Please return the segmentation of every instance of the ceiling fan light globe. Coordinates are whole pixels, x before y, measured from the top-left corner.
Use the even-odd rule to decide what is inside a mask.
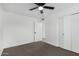
[[[40,6],[38,9],[39,10],[43,10],[43,7]]]

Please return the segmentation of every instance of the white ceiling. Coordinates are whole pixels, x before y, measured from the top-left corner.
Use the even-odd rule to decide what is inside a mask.
[[[26,15],[26,16],[39,17],[37,18],[43,17],[47,17],[51,15],[62,11],[77,5],[79,5],[79,3],[48,3],[45,5],[49,6],[54,7],[56,8],[53,10],[44,9],[44,13],[45,14],[41,15],[38,9],[31,11],[28,9],[35,7],[36,7],[36,5],[31,3],[4,3],[3,6],[4,10],[17,13],[20,14]]]

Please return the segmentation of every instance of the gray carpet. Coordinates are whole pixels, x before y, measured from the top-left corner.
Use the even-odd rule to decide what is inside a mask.
[[[35,42],[28,44],[18,46],[5,49],[4,50],[2,54],[2,56],[79,56],[79,54],[78,54],[74,52],[69,51],[64,49],[53,46],[44,42],[40,42],[42,41],[38,42]]]

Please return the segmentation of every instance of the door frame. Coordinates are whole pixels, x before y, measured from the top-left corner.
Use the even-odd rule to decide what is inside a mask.
[[[43,31],[42,33],[43,29],[42,26],[43,26],[42,22],[34,22],[34,42],[39,41],[41,41],[42,40],[43,36]],[[39,33],[37,33],[38,29],[38,28],[35,27],[40,26],[41,26],[41,32],[39,29]],[[40,37],[40,36],[37,35],[42,35],[41,36],[41,38],[41,39],[35,39],[39,37]],[[39,36],[38,37],[37,37],[35,36]],[[38,26],[38,24],[39,24],[39,25]]]

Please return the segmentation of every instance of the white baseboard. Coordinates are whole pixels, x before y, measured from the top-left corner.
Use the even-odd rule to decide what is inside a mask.
[[[5,49],[18,46],[28,44],[35,42],[39,42],[37,41],[32,41],[34,42],[22,43],[14,45],[6,46],[2,47]],[[43,40],[38,40],[41,41]]]
[[[43,42],[45,42],[51,45],[58,47],[58,45],[48,41],[43,40]]]

